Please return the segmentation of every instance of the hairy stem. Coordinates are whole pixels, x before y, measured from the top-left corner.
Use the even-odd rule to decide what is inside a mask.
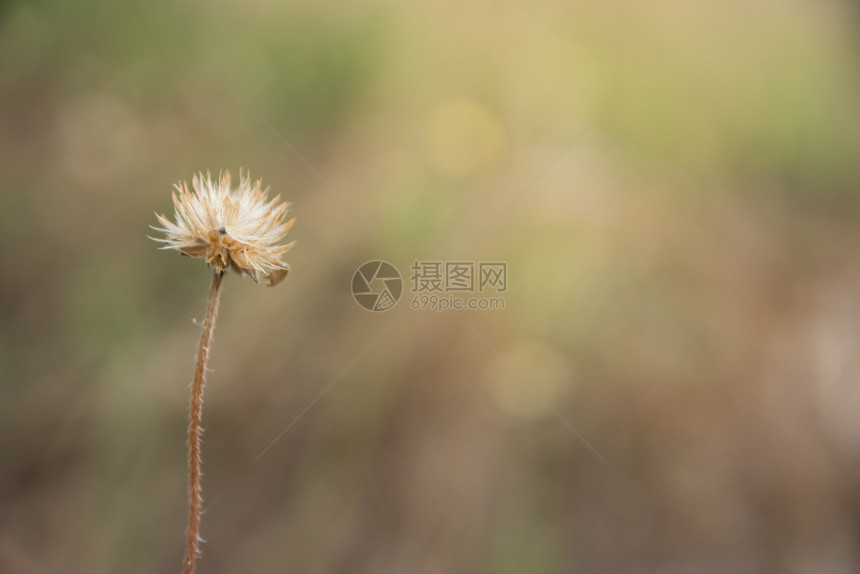
[[[192,386],[189,421],[189,516],[186,551],[184,561],[183,574],[194,574],[199,550],[200,537],[199,536],[202,499],[201,480],[201,455],[200,446],[202,409],[206,370],[215,323],[218,311],[223,272],[216,269],[208,296],[205,318],[200,339]]]

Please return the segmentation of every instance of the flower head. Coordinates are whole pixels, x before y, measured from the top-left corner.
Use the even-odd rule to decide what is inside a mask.
[[[193,191],[189,191],[186,181],[174,185],[173,201],[175,208],[175,224],[163,215],[155,214],[162,227],[150,226],[155,230],[165,233],[165,238],[151,238],[166,245],[161,249],[175,249],[188,256],[205,258],[208,264],[222,272],[228,268],[248,275],[257,282],[258,274],[268,279],[269,286],[281,282],[290,270],[289,265],[281,260],[281,256],[296,243],[277,245],[292,226],[294,219],[285,221],[289,204],[280,200],[280,195],[270,200],[259,179],[252,184],[248,175],[240,176],[238,187],[232,189],[230,171],[226,171],[214,182],[209,173],[195,175],[192,180]]]

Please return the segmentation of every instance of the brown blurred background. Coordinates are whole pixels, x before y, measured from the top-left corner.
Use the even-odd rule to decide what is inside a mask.
[[[184,545],[187,393],[209,274],[202,262],[161,251],[147,236],[154,212],[170,212],[170,185],[200,170],[246,169],[294,203],[292,274],[274,290],[229,275],[215,339],[205,407],[203,553],[199,573],[439,574],[674,573],[843,573],[860,571],[860,22],[857,4],[846,2],[393,2],[45,2],[5,2],[0,9],[0,237],[4,252],[0,288],[0,573],[178,573]],[[389,260],[406,276],[413,260],[506,261],[509,285],[504,311],[412,311],[408,291],[395,309],[374,315],[358,307],[348,290],[354,270],[372,258]],[[606,461],[602,462],[565,425],[573,426]]]

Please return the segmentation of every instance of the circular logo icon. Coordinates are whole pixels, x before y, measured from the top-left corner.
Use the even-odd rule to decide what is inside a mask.
[[[402,279],[397,269],[388,262],[376,260],[364,263],[357,269],[352,279],[351,291],[357,303],[366,310],[374,312],[383,312],[395,306],[402,294],[403,288]]]

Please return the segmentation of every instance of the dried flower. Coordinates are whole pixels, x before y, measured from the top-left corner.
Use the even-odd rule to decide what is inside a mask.
[[[163,215],[155,214],[162,227],[151,227],[165,234],[165,238],[151,238],[165,244],[164,249],[175,249],[188,256],[205,258],[208,264],[222,272],[229,268],[248,275],[257,282],[258,274],[268,279],[269,286],[278,284],[288,273],[290,266],[281,260],[281,256],[296,243],[277,245],[294,223],[294,219],[285,221],[289,203],[280,202],[280,195],[270,201],[260,179],[252,184],[248,175],[241,176],[238,187],[232,190],[230,171],[225,171],[218,181],[213,181],[209,173],[195,175],[192,180],[193,193],[184,181],[175,185],[176,190],[173,194],[176,223],[172,222]]]
[[[184,181],[176,185],[173,200],[175,208],[175,224],[159,213],[155,215],[162,227],[151,227],[165,234],[165,238],[151,238],[166,245],[162,249],[175,249],[186,256],[203,257],[215,269],[209,293],[192,383],[188,430],[189,460],[189,514],[183,574],[194,574],[200,546],[200,523],[202,511],[201,459],[202,411],[207,365],[219,304],[224,272],[229,268],[248,275],[256,281],[259,274],[267,278],[270,286],[279,283],[289,271],[289,266],[279,258],[294,244],[278,245],[295,220],[285,221],[289,204],[280,202],[280,196],[269,199],[259,180],[251,184],[249,176],[241,177],[237,188],[232,190],[230,174],[226,172],[214,183],[208,171],[204,180],[202,172],[192,178],[193,193]]]

